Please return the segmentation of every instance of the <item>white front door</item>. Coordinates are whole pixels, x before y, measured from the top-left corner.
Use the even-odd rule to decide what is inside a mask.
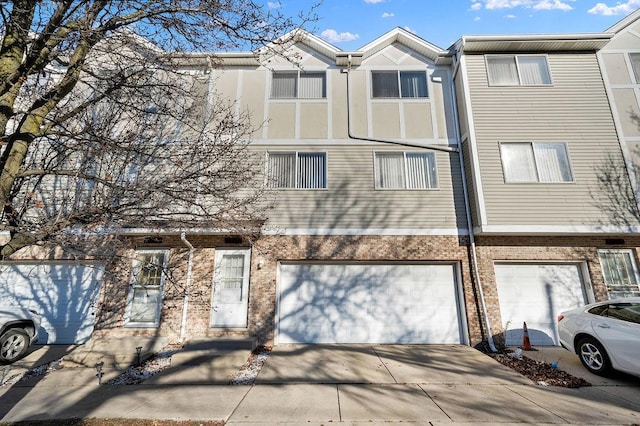
[[[211,327],[247,327],[250,260],[250,249],[216,249],[215,258],[211,318]]]

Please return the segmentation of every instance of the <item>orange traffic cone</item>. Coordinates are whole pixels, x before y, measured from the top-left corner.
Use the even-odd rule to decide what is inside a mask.
[[[530,342],[527,326],[525,321],[523,324],[523,338],[522,349],[525,350],[532,350],[532,346]]]

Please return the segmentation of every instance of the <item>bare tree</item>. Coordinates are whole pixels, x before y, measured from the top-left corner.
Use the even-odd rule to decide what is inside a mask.
[[[640,211],[637,196],[631,184],[629,170],[621,157],[608,153],[606,157],[596,166],[597,190],[591,191],[595,206],[605,213],[608,221],[607,225],[630,230],[640,226]],[[631,170],[637,178],[640,172],[636,163],[631,166]],[[632,158],[639,159],[637,149],[631,152]]]
[[[253,0],[18,0],[0,4],[0,125],[2,146],[0,153],[0,192],[4,206],[0,226],[10,235],[0,248],[3,259],[26,246],[42,243],[61,244],[78,234],[98,230],[102,233],[124,227],[210,227],[248,231],[257,230],[264,215],[263,185],[255,183],[261,171],[247,147],[250,135],[255,129],[248,112],[235,107],[232,101],[212,97],[207,91],[209,75],[202,64],[193,65],[193,57],[183,52],[208,52],[244,49],[260,52],[290,42],[286,38],[274,39],[283,34],[296,35],[294,29],[314,20],[314,6],[295,20],[261,6]],[[215,66],[215,55],[207,66]]]

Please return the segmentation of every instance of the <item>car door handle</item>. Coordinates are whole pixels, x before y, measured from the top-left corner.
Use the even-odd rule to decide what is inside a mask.
[[[609,329],[611,327],[607,324],[601,323],[596,325],[601,328]]]

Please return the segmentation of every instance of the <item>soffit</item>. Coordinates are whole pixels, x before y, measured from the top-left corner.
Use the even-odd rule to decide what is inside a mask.
[[[509,52],[542,52],[565,51],[596,51],[602,49],[609,41],[614,34],[608,33],[598,33],[596,34],[552,35],[510,36],[465,36],[456,43],[457,48],[464,53]]]

